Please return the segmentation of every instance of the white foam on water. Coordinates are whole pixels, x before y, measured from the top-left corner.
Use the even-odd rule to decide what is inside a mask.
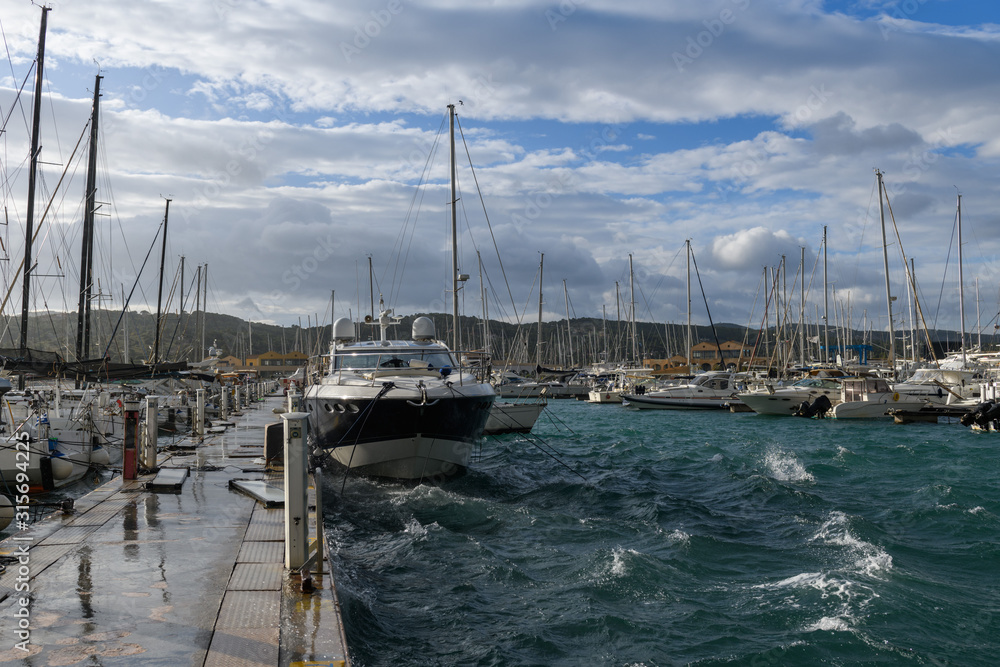
[[[726,458],[720,453],[719,453],[715,455],[709,460],[712,462],[719,462],[724,460]]]
[[[780,481],[799,482],[806,482],[811,483],[815,481],[814,476],[806,470],[794,453],[784,451],[778,448],[770,448],[765,455],[764,462],[773,478]]]
[[[619,578],[627,574],[629,556],[639,555],[637,551],[630,549],[625,549],[621,547],[616,547],[613,551],[611,564],[608,571],[609,575],[614,578]]]
[[[403,532],[411,537],[412,542],[417,542],[426,540],[428,533],[428,527],[423,525],[414,518],[411,518],[406,525]],[[437,527],[436,522],[430,526],[433,527]]]
[[[832,511],[828,520],[815,533],[811,540],[831,545],[844,547],[847,556],[851,564],[850,570],[871,577],[880,577],[893,568],[893,559],[882,547],[867,542],[858,538],[851,533],[849,527],[849,519],[845,513],[838,511]]]
[[[848,600],[852,597],[851,582],[836,577],[830,574],[818,572],[805,572],[777,582],[756,585],[755,588],[760,588],[772,590],[789,589],[813,589],[819,591],[822,598],[835,597],[841,599]]]
[[[803,628],[803,632],[824,631],[848,631],[851,629],[849,624],[844,618],[838,617],[823,617],[814,623]]]
[[[675,529],[668,534],[668,538],[672,541],[678,543],[687,545],[690,541],[690,535],[687,533],[679,529]]]
[[[970,514],[978,514],[987,513],[987,510],[981,506],[977,506],[965,511]]]

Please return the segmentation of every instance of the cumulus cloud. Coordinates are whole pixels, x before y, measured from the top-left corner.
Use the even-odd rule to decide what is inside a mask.
[[[782,230],[772,231],[763,227],[755,227],[715,238],[711,242],[711,254],[717,268],[729,271],[758,269],[765,266],[776,266],[780,261],[783,254],[786,258],[786,263],[798,261],[799,250],[805,243],[792,237],[788,232]]]

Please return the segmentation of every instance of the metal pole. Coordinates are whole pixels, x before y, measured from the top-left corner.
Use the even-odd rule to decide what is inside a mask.
[[[168,223],[170,199],[166,199],[166,204],[163,225],[163,237],[161,247],[161,257],[159,279],[156,326],[154,334],[154,348],[153,357],[150,362],[154,364],[159,363],[159,351],[161,330],[162,312],[163,272],[164,274]]]
[[[883,249],[883,259],[885,278],[885,285],[887,304],[889,335],[889,366],[895,376],[895,340],[894,325],[892,313],[892,300],[890,288],[890,282],[884,214],[883,191],[883,183],[881,170],[876,169],[877,181],[879,192],[879,208]]]
[[[140,460],[140,468],[152,471],[156,466],[158,438],[158,397],[147,396],[146,401],[146,438],[144,443]]]
[[[454,130],[455,106],[448,104],[450,124],[451,188],[451,225],[452,247],[452,283],[453,317],[454,328],[452,349],[457,352],[460,348],[459,319],[458,276],[457,237],[457,207],[456,184],[456,155]]]
[[[196,390],[196,407],[195,424],[193,424],[193,432],[198,436],[202,438],[205,434],[204,424],[205,420],[205,390],[201,388]]]
[[[124,421],[123,466],[122,475],[125,480],[134,480],[137,476],[137,442],[139,430],[139,401],[129,400],[125,402],[123,411]]]
[[[285,497],[284,508],[285,530],[285,568],[296,570],[305,565],[308,555],[307,461],[306,442],[306,425],[309,413],[293,412],[280,415],[284,422],[284,491]]]
[[[824,327],[824,353],[821,357],[825,363],[829,364],[829,332],[828,327],[829,313],[827,273],[827,226],[823,227],[823,254],[824,258],[823,267],[824,293],[824,313],[823,317]]]
[[[33,263],[32,255],[35,187],[39,148],[39,134],[41,99],[43,84],[43,67],[47,18],[48,7],[42,7],[42,14],[37,56],[32,125],[30,164],[29,170],[25,241],[22,287],[22,312],[20,338],[20,349],[23,355],[27,352],[28,318],[30,306],[30,281]],[[21,375],[20,388],[24,390],[24,375]]]
[[[959,295],[960,317],[961,350],[963,367],[966,361],[965,317],[964,296],[964,281],[963,264],[962,241],[961,206],[961,194],[958,194],[957,215],[958,258],[959,270]]]

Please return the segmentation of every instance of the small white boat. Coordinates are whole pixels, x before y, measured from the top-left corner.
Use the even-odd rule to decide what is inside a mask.
[[[759,390],[737,394],[742,402],[758,414],[791,416],[797,413],[804,402],[812,403],[820,396],[824,396],[830,401],[830,405],[835,405],[841,401],[841,379],[831,377],[807,377],[786,386],[773,387],[769,385]]]
[[[713,371],[696,376],[689,384],[677,385],[646,393],[629,393],[623,395],[623,405],[638,409],[729,409],[734,405],[739,405],[743,402],[736,395],[740,387],[736,382],[733,372]]]
[[[838,419],[869,419],[892,418],[887,412],[891,409],[896,410],[918,410],[926,405],[927,401],[921,398],[907,397],[897,392],[882,378],[869,377],[844,379],[841,386],[841,402],[834,406],[827,414]]]
[[[489,416],[484,429],[484,435],[497,435],[507,433],[529,433],[548,403],[544,400],[537,401],[524,402],[495,401],[491,407]]]
[[[934,405],[950,405],[960,402],[978,402],[980,395],[980,385],[983,379],[984,369],[978,368],[955,366],[950,367],[942,362],[940,368],[919,368],[906,380],[893,385],[893,390],[904,396],[924,400]]]
[[[50,421],[47,412],[35,405],[22,418],[14,417],[14,423],[7,422],[15,412],[5,395],[13,388],[8,380],[0,377],[0,467],[0,481],[9,489],[17,489],[18,493],[38,493],[65,487],[81,479],[93,465],[106,465],[113,462],[112,457],[116,452],[120,461],[121,447],[107,449],[99,444],[102,440],[93,425],[74,424],[69,419],[60,419],[55,427]]]

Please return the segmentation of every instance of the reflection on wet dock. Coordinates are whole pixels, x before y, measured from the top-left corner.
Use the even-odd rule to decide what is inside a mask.
[[[318,666],[347,664],[346,643],[331,574],[324,560],[321,573],[312,575],[313,593],[303,593],[299,574],[285,569],[284,508],[269,508],[229,486],[232,479],[266,480],[269,486],[283,486],[283,476],[263,470],[264,425],[278,420],[272,409],[281,405],[279,396],[257,403],[222,433],[209,433],[197,447],[180,447],[158,456],[160,470],[189,469],[185,480],[149,487],[153,474],[129,481],[118,477],[77,500],[71,513],[56,513],[6,538],[0,545],[5,570],[0,577],[0,663],[28,665],[119,664]]]

